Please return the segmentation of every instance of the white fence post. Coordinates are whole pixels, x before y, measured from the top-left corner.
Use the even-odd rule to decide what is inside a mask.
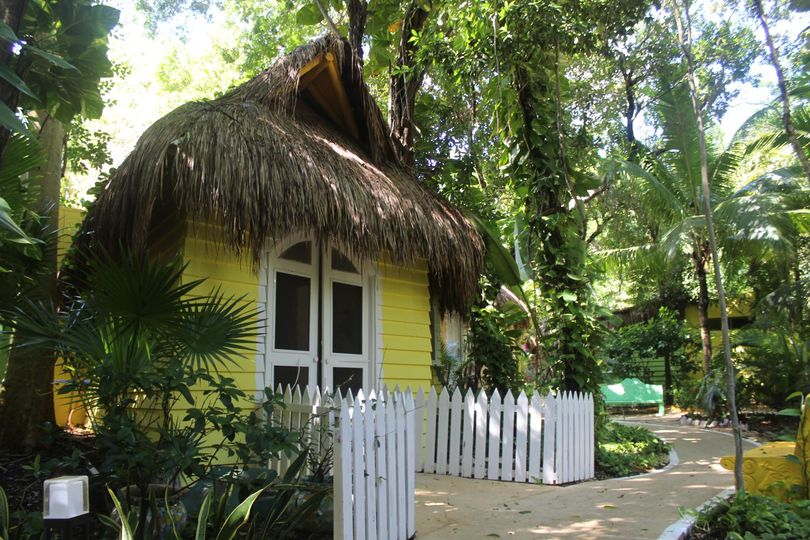
[[[475,399],[472,390],[468,388],[464,400],[464,412],[462,428],[462,463],[461,476],[471,478],[473,473],[473,454],[475,426]]]
[[[343,399],[340,404],[340,411],[338,425],[336,426],[334,456],[334,540],[353,538],[352,507],[351,443],[351,424],[348,403]]]
[[[464,410],[464,405],[460,391],[457,387],[453,393],[450,404],[451,409],[450,420],[450,440],[448,454],[449,463],[448,470],[448,474],[455,476],[459,476],[462,456],[462,426]]]
[[[499,480],[500,470],[501,425],[501,399],[497,388],[490,397],[489,410],[488,434],[489,432],[487,459],[487,478],[491,480]]]
[[[431,388],[428,394],[426,409],[427,419],[426,448],[424,462],[424,471],[427,473],[434,473],[436,470],[436,433],[437,411],[437,396],[434,388]]]
[[[556,398],[549,393],[544,399],[542,413],[544,418],[543,433],[543,483],[548,485],[557,483],[557,478],[555,472],[555,451],[556,445],[555,441],[556,429]]]
[[[363,427],[365,478],[366,508],[366,537],[370,540],[377,540],[377,498],[376,477],[375,426],[374,408],[376,407],[376,393],[372,390],[364,403],[363,412]]]
[[[405,433],[405,477],[406,487],[405,491],[406,499],[406,504],[405,506],[407,515],[406,526],[406,538],[411,538],[415,533],[415,472],[416,470],[414,461],[415,451],[415,432],[412,428],[415,424],[415,402],[409,388],[404,395],[404,406],[406,417],[406,426],[409,426]]]
[[[475,436],[474,459],[474,477],[480,479],[484,478],[485,474],[486,456],[487,429],[488,409],[488,399],[485,392],[482,389],[479,393],[475,408]]]
[[[424,390],[420,387],[415,399],[415,412],[413,416],[413,432],[415,436],[414,442],[415,446],[415,470],[420,472],[423,471],[424,437],[425,408],[426,402]]]
[[[388,533],[388,505],[387,501],[388,485],[387,458],[387,417],[385,404],[380,397],[374,414],[375,420],[377,475],[375,482],[377,493],[378,536],[381,540],[389,538]]]
[[[521,391],[517,401],[516,420],[516,439],[515,462],[515,471],[514,480],[520,482],[525,482],[527,478],[528,465],[527,456],[527,444],[529,413],[529,408],[528,399],[525,392]]]
[[[503,424],[502,447],[501,479],[505,481],[512,481],[514,465],[513,461],[514,443],[514,431],[515,401],[511,390],[508,389],[503,401]]]
[[[436,466],[435,470],[436,474],[447,474],[448,454],[449,421],[450,411],[450,406],[449,395],[447,389],[443,388],[439,396],[438,405],[438,425],[436,449]]]

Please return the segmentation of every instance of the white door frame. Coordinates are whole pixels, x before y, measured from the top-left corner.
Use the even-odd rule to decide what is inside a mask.
[[[308,376],[306,381],[302,381],[302,385],[314,387],[317,383],[318,356],[318,338],[317,329],[319,285],[318,280],[319,251],[313,242],[311,246],[312,263],[308,264],[279,258],[287,249],[300,242],[310,240],[304,235],[296,235],[272,249],[263,262],[267,283],[267,296],[264,373],[266,385],[276,389],[272,369],[276,365],[308,368]],[[295,351],[275,348],[276,322],[276,303],[277,283],[276,276],[278,272],[310,278],[309,337],[309,348],[305,351]]]
[[[339,246],[330,244],[321,248],[311,235],[296,234],[279,243],[268,251],[262,262],[262,277],[267,282],[265,344],[263,362],[264,381],[267,386],[274,384],[273,369],[275,365],[292,365],[309,368],[308,384],[313,388],[317,383],[319,369],[321,384],[332,389],[332,367],[363,367],[362,388],[366,394],[375,387],[381,372],[381,328],[377,323],[379,318],[377,269],[375,263],[358,261],[347,255]],[[275,349],[276,275],[278,271],[310,278],[310,351],[289,351]],[[362,355],[332,353],[332,304],[331,291],[333,282],[362,286],[363,319]],[[312,260],[310,265],[279,258],[285,250],[302,241],[312,241]],[[351,260],[360,274],[331,270],[332,247]],[[323,340],[322,347],[323,360],[319,363],[318,348],[319,324]],[[322,318],[318,320],[318,308],[319,294],[322,298]],[[319,265],[322,270],[319,281]]]

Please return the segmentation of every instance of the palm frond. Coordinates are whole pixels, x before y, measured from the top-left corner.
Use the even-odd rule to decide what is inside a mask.
[[[657,209],[661,211],[666,215],[676,219],[680,218],[684,216],[684,206],[682,200],[666,185],[661,181],[657,175],[635,163],[631,162],[621,162],[622,171],[625,175],[642,180],[646,186],[654,192],[653,196],[648,198],[649,203],[655,202]]]
[[[703,236],[706,225],[706,221],[703,215],[688,216],[665,231],[661,238],[659,248],[667,259],[671,261],[675,259],[684,252],[685,247],[691,244],[696,236]]]

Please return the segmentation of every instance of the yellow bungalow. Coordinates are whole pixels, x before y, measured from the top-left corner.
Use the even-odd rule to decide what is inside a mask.
[[[472,224],[459,211],[418,182],[398,159],[385,121],[363,80],[361,68],[346,41],[329,34],[277,60],[270,68],[218,99],[182,105],[149,128],[110,180],[83,222],[80,245],[144,250],[157,257],[182,253],[188,279],[208,278],[206,284],[259,305],[263,331],[252,356],[237,359],[232,374],[244,390],[260,392],[264,387],[292,384],[337,388],[370,389],[384,384],[425,388],[431,385],[433,353],[431,313],[465,310],[474,297],[482,261],[482,243]]]

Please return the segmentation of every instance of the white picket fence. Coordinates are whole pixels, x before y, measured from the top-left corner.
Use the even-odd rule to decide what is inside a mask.
[[[288,388],[284,393],[285,408],[274,415],[273,422],[301,432],[316,452],[325,453],[331,447],[333,452],[334,504],[334,539],[405,540],[415,535],[415,447],[416,433],[421,434],[421,425],[417,429],[414,398],[410,390],[389,392],[386,387],[378,394],[372,391],[367,398],[360,390],[356,396],[331,395],[328,391],[321,393],[318,388],[292,391]],[[282,473],[289,467],[290,458],[283,456],[269,465]]]
[[[439,395],[432,388],[426,397],[421,389],[415,398],[410,390],[364,394],[343,396],[308,388],[303,391],[287,389],[283,392],[285,408],[275,413],[272,422],[302,433],[315,452],[325,455],[331,449],[333,453],[335,539],[406,540],[415,535],[415,471],[494,480],[562,484],[592,478],[594,473],[594,418],[593,399],[590,394],[533,395],[530,399],[523,391],[516,400],[510,391],[502,398],[496,391],[489,399],[483,391],[476,396],[469,390],[463,397],[457,389],[451,396],[445,387]],[[268,465],[283,474],[292,458],[283,456]]]
[[[483,479],[551,484],[561,484],[588,479],[594,477],[594,411],[592,395],[566,392],[558,396],[533,394],[530,398],[522,391],[516,400],[510,390],[502,399],[497,390],[489,399],[483,391],[476,396],[469,390],[464,396],[456,389],[451,396],[445,387],[438,396],[432,387],[427,396],[420,390],[415,400],[418,416],[425,426],[424,439],[416,441],[416,448],[423,450],[415,455],[416,471]]]

